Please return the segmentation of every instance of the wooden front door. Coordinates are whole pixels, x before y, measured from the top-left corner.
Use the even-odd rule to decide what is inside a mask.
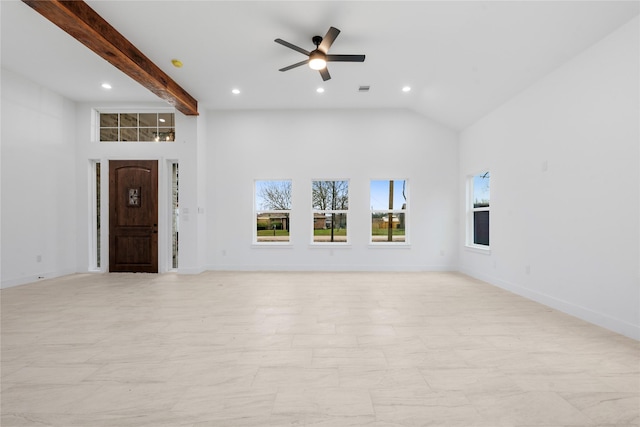
[[[125,161],[109,161],[109,199],[110,203],[109,214],[109,272],[139,272],[158,273],[158,226],[158,161],[143,161],[127,160]]]

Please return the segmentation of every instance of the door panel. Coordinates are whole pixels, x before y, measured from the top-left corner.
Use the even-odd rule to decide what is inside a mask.
[[[158,161],[127,161],[109,161],[110,225],[109,244],[109,272],[143,272],[158,273],[158,253],[157,234],[158,212]]]

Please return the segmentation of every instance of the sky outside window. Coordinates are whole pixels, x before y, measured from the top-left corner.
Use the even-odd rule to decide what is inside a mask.
[[[474,205],[480,204],[484,205],[489,206],[490,196],[490,174],[488,171],[475,175],[473,178],[473,201]]]
[[[389,210],[389,184],[390,180],[372,180],[370,184],[370,200],[371,210]],[[405,198],[403,195],[403,188],[406,196],[406,180],[393,180],[393,207],[390,209],[401,210],[406,202]]]

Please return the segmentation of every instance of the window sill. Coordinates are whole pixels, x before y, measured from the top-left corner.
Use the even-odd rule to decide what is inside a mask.
[[[172,144],[176,142],[177,141],[102,141],[96,140],[98,141],[92,141],[99,144],[112,144],[117,145],[138,144]]]
[[[369,248],[378,249],[387,249],[391,248],[404,249],[410,249],[411,246],[410,243],[404,242],[375,242],[377,243],[370,242],[368,245]]]
[[[470,252],[473,252],[486,255],[490,255],[491,251],[490,247],[486,247],[478,245],[465,245],[465,249]]]
[[[263,249],[267,248],[292,249],[294,245],[290,242],[254,242],[251,246],[252,248]]]
[[[324,249],[331,248],[329,249],[338,248],[346,249],[352,247],[351,243],[345,242],[315,242],[309,244],[309,248],[316,249]]]

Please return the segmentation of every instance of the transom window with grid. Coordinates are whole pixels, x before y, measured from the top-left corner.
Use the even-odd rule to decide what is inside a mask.
[[[109,113],[99,112],[99,142],[171,142],[175,141],[175,113],[161,113]]]

